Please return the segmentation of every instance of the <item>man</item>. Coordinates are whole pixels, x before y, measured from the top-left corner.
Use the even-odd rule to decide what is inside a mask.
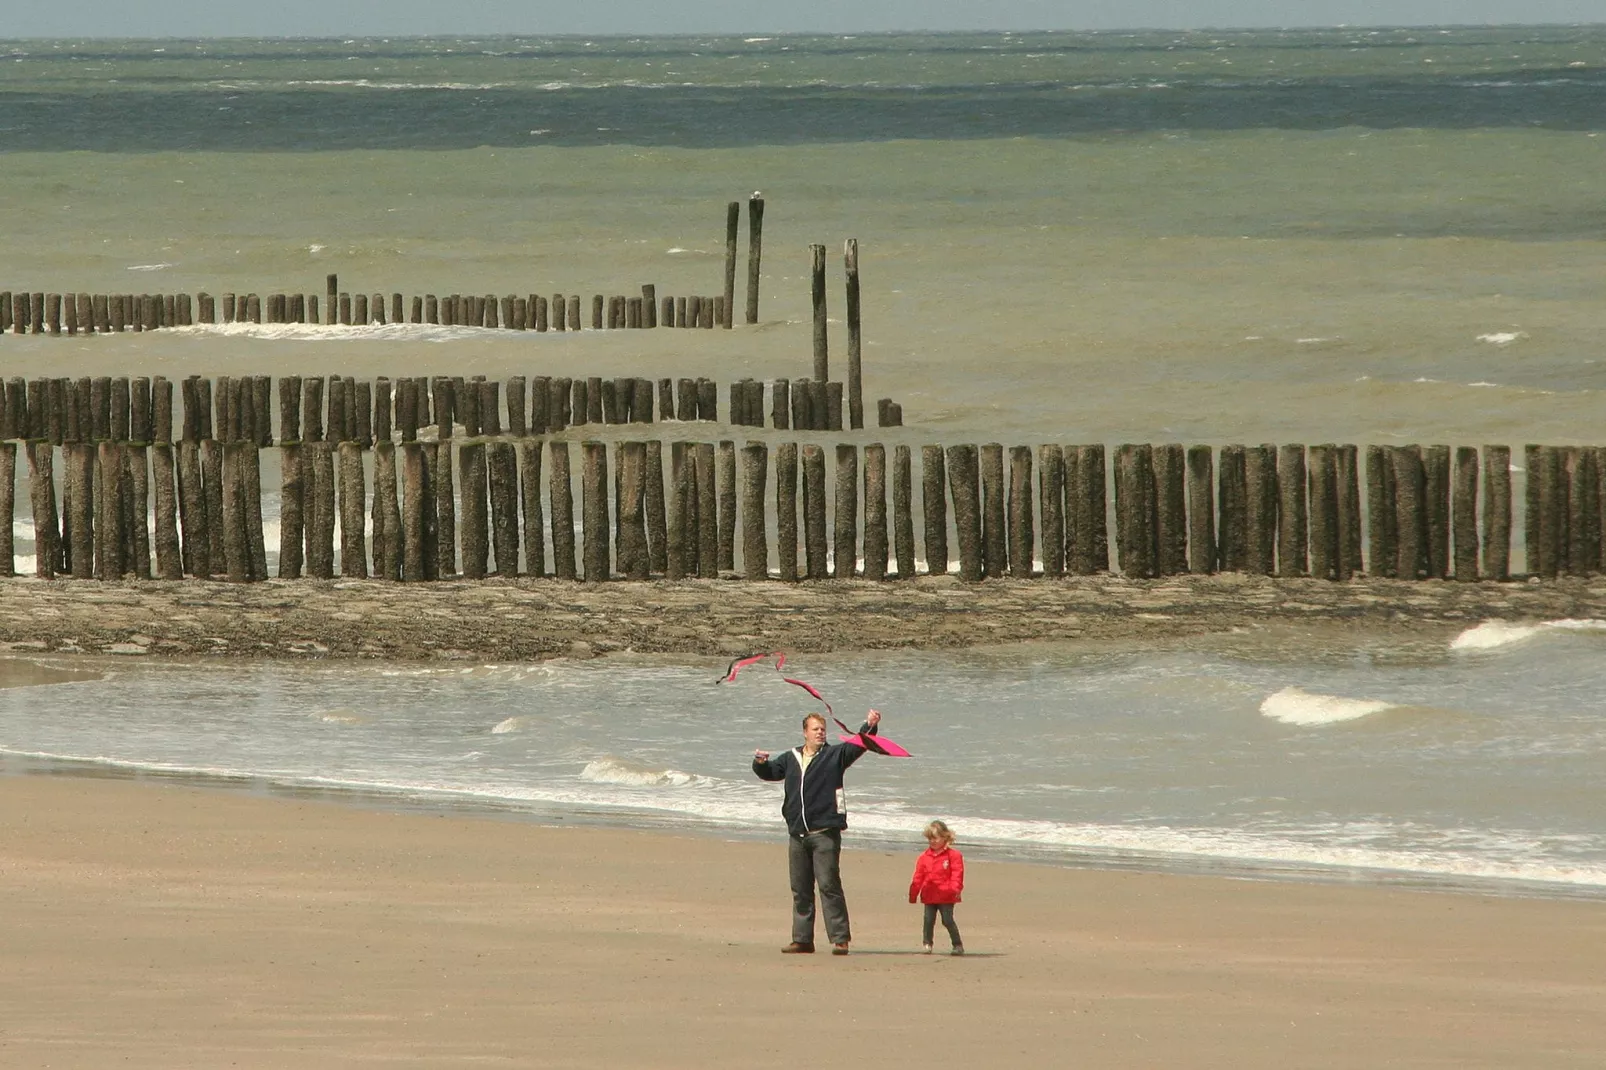
[[[848,955],[851,938],[849,918],[840,878],[841,831],[847,827],[842,775],[866,750],[856,743],[826,743],[826,718],[816,711],[803,718],[803,745],[771,758],[769,751],[754,751],[754,774],[767,781],[784,781],[782,812],[789,830],[789,874],[794,903],[792,942],[781,950],[788,955],[814,953],[815,884],[824,907],[826,932],[834,955]],[[881,714],[870,709],[859,734],[876,735]]]

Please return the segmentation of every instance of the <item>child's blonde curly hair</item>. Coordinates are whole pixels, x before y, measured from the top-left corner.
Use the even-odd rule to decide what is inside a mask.
[[[955,833],[941,820],[934,820],[925,825],[924,834],[927,839],[939,839],[944,846],[951,845],[955,840]]]

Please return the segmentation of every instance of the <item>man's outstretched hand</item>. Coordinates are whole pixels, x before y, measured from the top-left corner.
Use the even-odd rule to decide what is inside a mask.
[[[762,750],[755,750],[754,755],[754,760],[757,762],[764,763],[769,761],[770,753]]]
[[[873,728],[877,726],[881,718],[881,714],[876,709],[870,709],[866,716],[866,723]]]

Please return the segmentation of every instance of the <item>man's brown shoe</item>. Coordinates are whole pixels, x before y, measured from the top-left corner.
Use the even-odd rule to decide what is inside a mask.
[[[833,955],[844,956],[849,954],[849,944],[845,942],[833,945],[832,952]]]
[[[814,945],[810,943],[792,942],[781,949],[783,954],[812,954],[815,950]]]

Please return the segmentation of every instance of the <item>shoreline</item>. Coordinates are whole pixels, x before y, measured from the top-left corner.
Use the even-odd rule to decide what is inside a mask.
[[[847,849],[843,865],[855,932],[851,956],[779,956],[790,914],[779,830],[771,842],[733,842],[661,832],[548,827],[470,817],[374,812],[307,799],[268,799],[175,786],[0,776],[0,884],[13,934],[0,953],[13,992],[0,1031],[0,1062],[71,1067],[206,1065],[340,1067],[362,1064],[496,1062],[569,1067],[749,1067],[786,1032],[807,1024],[817,1056],[854,1065],[921,1065],[941,1059],[1006,1066],[1050,1066],[1069,1050],[1095,1070],[1142,1065],[1347,1068],[1357,1065],[1587,1067],[1606,1051],[1605,984],[1593,951],[1606,931],[1601,905],[1343,885],[1296,885],[1195,876],[1070,870],[975,859],[958,916],[969,956],[915,954],[920,914],[903,896],[916,847]]]
[[[1163,640],[1268,626],[1338,626],[1400,636],[1435,636],[1491,619],[1534,622],[1568,618],[1606,618],[1606,579],[1599,577],[1496,583],[1359,579],[1347,583],[1222,574],[1136,581],[1109,576],[962,583],[953,576],[886,582],[615,581],[601,584],[522,579],[405,584],[375,580],[273,581],[250,583],[7,579],[0,588],[0,652],[257,659],[366,658],[402,661],[445,659],[537,660],[613,653],[735,655],[771,649],[811,653],[895,649],[943,649],[1071,640]]]
[[[702,841],[754,843],[774,840],[774,829],[725,824],[671,812],[662,816],[627,809],[581,808],[438,791],[428,792],[304,782],[252,774],[215,774],[76,759],[0,753],[0,778],[44,778],[198,791],[269,800],[313,802],[366,812],[470,820],[497,820],[549,829],[569,828],[690,837]],[[1529,878],[1484,876],[1334,864],[1304,863],[1271,859],[1064,847],[1058,849],[968,840],[959,844],[970,856],[984,861],[1079,872],[1134,873],[1154,876],[1193,877],[1306,886],[1342,886],[1543,901],[1606,902],[1606,886]],[[852,829],[846,842],[856,849],[882,851],[902,848],[903,840]]]

